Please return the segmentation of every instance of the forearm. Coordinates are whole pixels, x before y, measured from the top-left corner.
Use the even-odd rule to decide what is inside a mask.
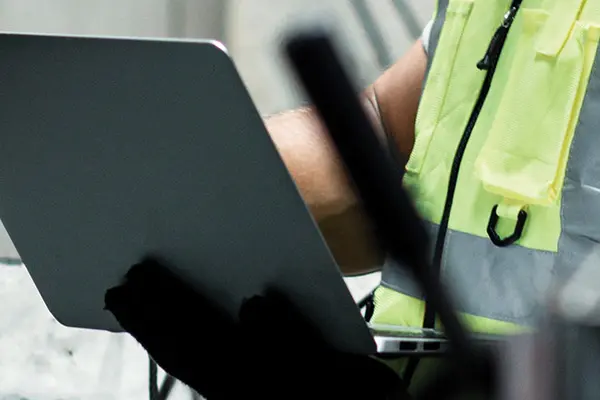
[[[272,116],[266,119],[266,125],[283,160],[299,188],[314,217],[318,220],[341,214],[357,205],[358,199],[350,184],[350,180],[334,146],[330,141],[328,135],[315,110],[311,107],[303,107]],[[371,116],[374,122],[379,120],[369,102],[362,96],[365,109]]]
[[[327,242],[343,272],[350,274],[362,273],[378,268],[383,260],[383,253],[377,244],[371,224],[365,215],[337,153],[316,113],[310,107],[273,116],[267,119],[267,127],[285,163],[322,231]],[[362,95],[364,108],[370,117],[383,144],[406,160],[414,143],[414,127],[427,61],[420,39],[411,48],[408,52],[374,82]]]
[[[368,270],[376,269],[382,262],[383,254],[375,240],[372,228],[353,189],[346,171],[317,114],[312,108],[307,107],[272,116],[266,120],[267,127],[285,163],[318,225],[334,256],[344,273],[351,274],[362,273]],[[377,111],[363,94],[365,110],[373,121],[379,132],[381,132]],[[371,93],[369,88],[365,93]]]

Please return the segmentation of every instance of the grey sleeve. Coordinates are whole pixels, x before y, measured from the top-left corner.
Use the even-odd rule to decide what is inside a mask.
[[[421,38],[425,52],[428,53],[429,47],[429,42],[432,28],[434,20],[430,20],[427,24],[422,33]]]

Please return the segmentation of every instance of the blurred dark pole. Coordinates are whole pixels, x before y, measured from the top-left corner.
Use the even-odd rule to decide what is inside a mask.
[[[410,5],[408,4],[407,0],[392,0],[396,10],[406,29],[412,40],[416,40],[421,37],[422,32],[423,28],[419,22],[414,11]]]
[[[375,52],[379,68],[383,70],[390,66],[392,62],[392,58],[387,49],[384,39],[376,21],[368,7],[366,0],[352,0],[351,3],[372,47]]]
[[[313,31],[308,31],[298,34],[287,41],[285,50],[296,75],[318,111],[353,181],[367,213],[373,222],[383,247],[400,264],[409,269],[438,314],[455,354],[468,362],[473,354],[467,332],[455,314],[454,300],[429,267],[429,238],[409,196],[403,189],[401,172],[386,154],[358,98],[359,91],[353,85],[327,33],[318,27]]]

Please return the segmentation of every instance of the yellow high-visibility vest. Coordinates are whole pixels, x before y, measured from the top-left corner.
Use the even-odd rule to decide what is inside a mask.
[[[428,45],[428,68],[416,122],[414,148],[406,166],[404,183],[432,234],[432,257],[440,258],[441,278],[457,298],[463,320],[474,332],[507,333],[532,326],[539,315],[551,284],[573,273],[591,252],[600,252],[600,59],[597,55],[600,36],[600,0],[438,0]],[[382,283],[375,293],[375,312],[371,322],[419,327],[424,323],[425,305],[417,286],[401,268],[387,264],[382,275]],[[502,25],[509,27],[506,39],[497,40]],[[500,58],[493,61],[500,48]],[[510,10],[518,2],[517,10]]]

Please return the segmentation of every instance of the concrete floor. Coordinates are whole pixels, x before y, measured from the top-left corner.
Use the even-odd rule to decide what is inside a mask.
[[[141,348],[126,336],[64,328],[52,318],[24,268],[0,266],[0,387],[0,399],[22,398],[35,400],[50,399],[147,399],[147,360]],[[223,38],[260,112],[267,115],[298,105],[302,99],[280,56],[278,47],[288,28],[301,19],[323,13],[333,19],[358,83],[363,86],[369,83],[382,71],[349,2],[345,0],[230,0]],[[88,28],[94,32],[111,33],[111,13],[101,14],[86,10],[78,0],[76,5],[95,22],[90,24],[77,20],[77,25],[70,26],[67,20],[48,20],[57,9],[49,7],[27,8],[19,1],[19,8],[2,14],[0,22],[15,30],[25,26],[29,30],[75,33]],[[399,56],[408,48],[412,40],[402,26],[389,0],[370,0],[369,5],[382,29],[388,50],[394,59]],[[377,275],[364,278],[348,279],[348,283],[357,298],[377,283]],[[423,26],[431,14],[433,0],[412,0],[408,2],[417,13],[419,22]],[[143,35],[161,35],[157,26],[155,33],[147,15],[130,8],[127,18],[135,22],[135,18],[144,18]],[[0,258],[17,255],[0,225]],[[119,19],[118,34],[127,30],[129,20]],[[176,394],[177,398],[190,397],[180,386]],[[6,6],[10,1],[0,0],[0,6]],[[139,2],[142,11],[145,3]]]

